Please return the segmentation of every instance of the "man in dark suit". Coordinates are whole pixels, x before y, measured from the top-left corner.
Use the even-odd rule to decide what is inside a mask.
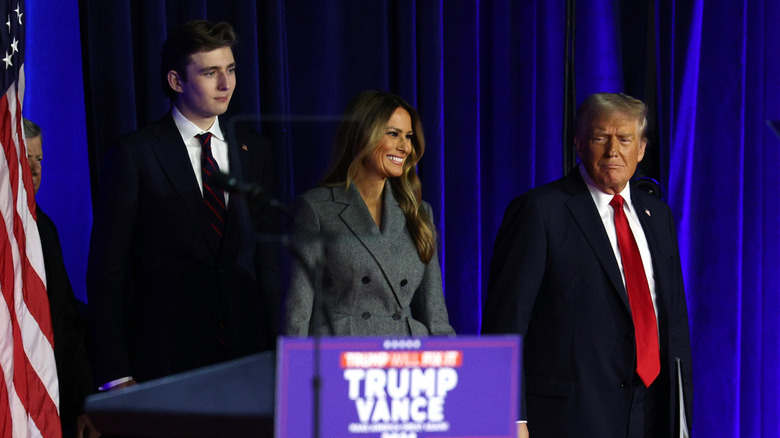
[[[86,396],[93,393],[89,360],[86,350],[84,324],[78,310],[78,303],[73,291],[65,265],[58,232],[54,223],[42,210],[36,201],[36,220],[41,242],[46,276],[46,286],[50,309],[54,339],[54,352],[59,385],[60,417],[64,437],[84,437],[93,438],[101,436],[84,411],[83,407]],[[28,160],[31,169],[34,194],[37,194],[41,184],[43,151],[42,146],[42,132],[40,126],[25,118],[23,124]]]
[[[589,96],[579,109],[576,118],[575,144],[582,163],[565,178],[530,191],[514,200],[507,209],[496,239],[483,318],[482,333],[517,333],[524,336],[523,409],[531,437],[678,437],[690,431],[692,398],[691,359],[687,311],[673,216],[666,204],[629,183],[646,149],[647,107],[643,102],[622,94],[601,93]]]
[[[218,116],[226,112],[236,84],[236,64],[232,50],[237,38],[230,24],[195,21],[184,24],[169,35],[162,52],[162,80],[174,106],[164,118],[126,137],[109,153],[102,176],[92,232],[88,272],[88,298],[91,307],[96,379],[104,390],[196,368],[275,347],[278,281],[273,249],[260,242],[253,227],[269,232],[269,213],[256,213],[246,199],[225,194],[211,176],[221,170],[249,183],[267,186],[271,179],[270,147],[258,137],[239,133],[237,144],[228,144]]]

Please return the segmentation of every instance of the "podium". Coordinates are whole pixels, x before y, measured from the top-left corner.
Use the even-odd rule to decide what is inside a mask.
[[[521,340],[517,336],[463,336],[457,337],[401,338],[279,338],[278,355],[263,353],[143,383],[132,387],[91,396],[87,399],[86,410],[95,424],[105,435],[139,437],[274,437],[323,438],[354,436],[364,438],[392,437],[415,438],[489,436],[495,438],[515,438],[519,405]],[[320,393],[313,393],[314,381],[319,381]],[[319,400],[320,409],[314,414],[314,400]],[[318,437],[314,437],[315,421],[318,425]]]
[[[360,337],[281,338],[278,345],[277,381],[275,422],[276,438],[308,438],[356,437],[363,438],[450,438],[467,437],[516,438],[519,404],[521,341],[519,336],[459,336],[454,337],[400,338]],[[319,393],[314,395],[312,382],[318,382]]]
[[[94,395],[87,398],[85,409],[96,426],[103,434],[138,437],[273,437],[274,393],[274,353],[266,352],[158,379],[127,388]]]

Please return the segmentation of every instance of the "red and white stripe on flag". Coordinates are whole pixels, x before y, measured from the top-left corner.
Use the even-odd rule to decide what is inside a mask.
[[[4,152],[0,156],[0,214],[2,221],[0,228],[0,341],[0,438],[13,437],[61,437],[58,409],[59,393],[53,347],[53,335],[45,279],[45,273],[40,238],[37,230],[31,172],[26,157],[26,148],[23,138],[21,105],[24,88],[23,57],[24,50],[23,33],[24,8],[21,0],[0,0],[0,56],[5,56],[0,63],[3,91],[0,101],[0,144]]]

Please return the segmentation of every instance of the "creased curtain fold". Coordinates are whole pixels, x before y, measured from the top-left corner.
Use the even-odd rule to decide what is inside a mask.
[[[285,201],[316,184],[326,169],[337,119],[350,98],[365,88],[393,90],[420,109],[428,147],[419,167],[425,199],[433,205],[439,230],[446,299],[453,325],[459,333],[478,333],[494,237],[507,204],[516,195],[563,175],[563,112],[565,1],[460,0],[336,1],[275,0],[261,1],[80,1],[93,189],[97,186],[102,156],[117,138],[161,116],[169,108],[159,85],[159,50],[170,27],[195,18],[231,21],[243,41],[237,49],[238,85],[229,114],[261,114],[260,128],[276,143],[281,195]],[[780,4],[772,1],[615,1],[577,2],[575,68],[577,101],[596,91],[623,91],[647,101],[652,110],[651,143],[643,172],[658,179],[677,218],[690,313],[695,375],[694,436],[780,436],[778,331],[780,236],[778,231],[780,142],[765,125],[765,119],[780,119]]]

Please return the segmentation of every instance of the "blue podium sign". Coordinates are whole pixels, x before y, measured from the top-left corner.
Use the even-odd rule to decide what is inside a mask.
[[[488,337],[373,338],[330,337],[317,340],[310,338],[280,338],[278,349],[275,425],[277,438],[287,437],[306,438],[314,435],[314,396],[315,368],[319,363],[319,437],[406,438],[445,437],[516,437],[516,422],[519,410],[520,338],[516,336],[492,336]]]

